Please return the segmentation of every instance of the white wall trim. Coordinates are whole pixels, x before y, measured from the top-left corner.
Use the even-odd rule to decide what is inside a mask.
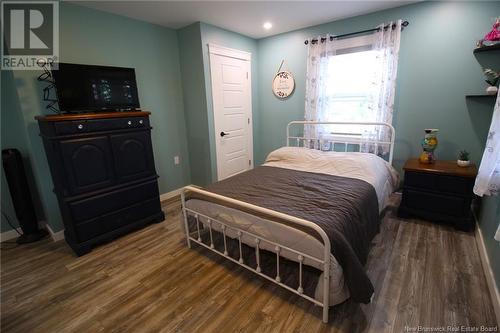
[[[48,231],[53,241],[56,242],[65,238],[64,233],[64,229],[60,230],[61,231],[55,232],[53,231],[49,224],[46,224],[46,228]]]
[[[495,278],[492,271],[489,259],[484,242],[484,239],[478,223],[476,223],[475,238],[483,269],[492,300],[493,306],[497,321],[500,323],[500,295],[498,287],[495,282]]]
[[[0,242],[2,242],[10,240],[18,237],[23,233],[21,227],[17,227],[17,228],[6,231],[1,233],[0,236]],[[37,222],[39,228],[44,229],[46,229],[46,222],[42,220],[41,220]]]
[[[211,54],[215,54],[233,58],[250,61],[251,59],[251,53],[249,52],[239,50],[226,47],[211,43],[208,43],[209,53]]]
[[[50,226],[46,221],[38,221],[38,227],[41,229],[46,229],[49,233],[51,237],[54,242],[65,239],[64,238],[64,229],[60,231],[56,232],[53,231]],[[13,229],[0,233],[0,242],[2,242],[10,240],[19,237],[19,234]],[[19,231],[22,235],[22,230],[19,226],[16,231]]]
[[[177,189],[176,189],[166,193],[161,194],[160,197],[160,202],[165,201],[180,195],[184,187],[182,187]],[[189,186],[195,186],[193,185],[186,185]]]
[[[22,231],[20,227],[17,227],[19,228],[9,230],[1,233],[0,236],[0,242],[2,242],[14,239],[15,238],[19,237],[19,233],[22,233]],[[15,231],[17,230],[18,232]]]

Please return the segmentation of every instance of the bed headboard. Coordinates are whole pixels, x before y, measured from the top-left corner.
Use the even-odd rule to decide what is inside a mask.
[[[367,143],[372,145],[376,148],[372,151],[380,156],[378,146],[379,147],[387,147],[387,149],[388,153],[381,157],[385,158],[388,162],[392,164],[394,143],[395,139],[395,129],[391,124],[382,122],[326,122],[304,121],[293,121],[287,124],[287,146],[291,146],[306,147],[320,150],[333,151],[359,151],[361,144]],[[387,128],[389,134],[390,140],[381,140],[378,138],[372,138],[358,134],[349,133],[349,131],[341,132],[332,132],[329,134],[318,137],[314,135],[306,137],[304,133],[305,126],[310,126],[311,129],[315,126],[321,126],[323,125],[335,125],[336,129],[345,126],[346,129],[354,125],[359,126],[366,126],[367,128],[379,126]],[[301,134],[291,134],[291,130],[295,130],[295,133]]]

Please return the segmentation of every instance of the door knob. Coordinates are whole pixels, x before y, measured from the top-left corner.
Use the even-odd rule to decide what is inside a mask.
[[[222,131],[221,133],[220,131],[220,136],[223,137],[227,135],[229,135],[229,133],[226,133]]]

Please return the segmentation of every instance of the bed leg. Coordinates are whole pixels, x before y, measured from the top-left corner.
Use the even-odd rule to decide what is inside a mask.
[[[325,247],[324,260],[324,269],[323,273],[324,277],[323,296],[323,323],[328,323],[329,311],[329,305],[330,275],[330,245],[328,241],[327,242],[327,246]]]
[[[186,240],[188,248],[191,248],[191,242],[189,236],[189,232],[187,218],[187,212],[185,211],[183,211],[184,220],[185,224],[185,232]]]
[[[189,230],[187,216],[187,212],[185,209],[185,194],[183,190],[181,194],[181,199],[182,211],[183,219],[184,223],[186,240],[188,248],[191,248],[191,244],[189,236]]]

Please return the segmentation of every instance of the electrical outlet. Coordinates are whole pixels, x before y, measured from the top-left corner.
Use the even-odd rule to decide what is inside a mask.
[[[179,156],[174,156],[174,163],[175,165],[179,165],[180,164],[180,160]]]

